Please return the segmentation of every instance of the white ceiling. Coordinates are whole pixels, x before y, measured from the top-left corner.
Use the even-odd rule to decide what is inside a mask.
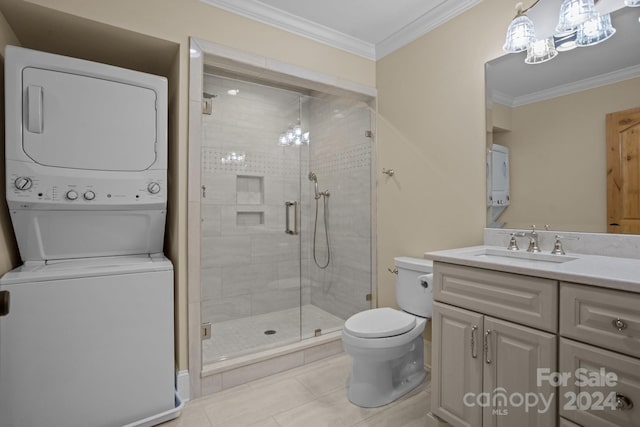
[[[257,20],[373,60],[379,59],[416,39],[475,5],[482,0],[292,0],[200,0],[206,3]]]

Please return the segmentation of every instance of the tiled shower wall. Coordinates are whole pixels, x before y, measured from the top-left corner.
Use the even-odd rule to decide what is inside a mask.
[[[309,103],[309,110],[311,137],[310,150],[310,170],[317,174],[320,191],[329,190],[330,194],[328,202],[331,261],[326,269],[318,268],[312,258],[312,252],[315,203],[312,194],[309,198],[308,232],[304,234],[302,244],[309,247],[311,288],[311,304],[343,319],[371,307],[366,295],[372,293],[371,248],[371,170],[372,140],[365,133],[372,130],[371,113],[366,104],[339,98],[324,99],[312,99]],[[326,249],[322,199],[320,199],[316,240],[316,254],[321,266],[326,262]]]
[[[307,172],[308,146],[280,148],[277,144],[280,133],[297,120],[299,115],[299,95],[292,92],[205,75],[204,92],[214,95],[212,115],[202,115],[203,131],[201,165],[203,191],[201,215],[202,219],[201,277],[202,303],[202,322],[213,323],[297,307],[301,304],[300,269],[300,238],[284,234],[284,200],[300,200],[300,175]],[[224,162],[232,155],[246,157],[242,162]],[[303,303],[309,301],[309,285],[301,298]],[[229,89],[240,89],[236,96],[227,94]]]
[[[278,147],[278,136],[291,124],[295,124],[299,116],[300,95],[289,91],[206,75],[203,91],[214,95],[212,115],[202,115],[202,137],[201,170],[203,184],[201,254],[202,322],[214,323],[297,307],[310,303],[344,319],[357,312],[371,307],[365,296],[371,292],[371,139],[364,135],[372,127],[370,111],[365,104],[332,97],[302,97],[302,129],[310,131],[311,144],[300,147]],[[315,267],[311,252],[315,203],[312,184],[307,177],[310,169],[317,174],[320,191],[329,190],[331,194],[328,201],[331,262],[326,270]],[[301,200],[301,238],[284,234],[285,200]],[[317,237],[317,253],[320,263],[326,260],[322,198],[320,199]],[[221,160],[232,154],[247,156],[242,164],[226,163]],[[234,97],[226,92],[230,89],[240,89]]]

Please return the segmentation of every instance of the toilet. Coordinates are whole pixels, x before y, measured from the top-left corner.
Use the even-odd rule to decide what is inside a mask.
[[[397,399],[419,385],[425,377],[424,360],[423,333],[428,318],[432,316],[432,296],[433,270],[432,261],[406,257],[396,257],[395,262],[398,272],[396,284],[397,302],[401,310],[386,307],[367,310],[351,316],[345,323],[342,334],[343,349],[352,357],[352,367],[348,387],[348,399],[356,405],[369,408],[383,406]]]

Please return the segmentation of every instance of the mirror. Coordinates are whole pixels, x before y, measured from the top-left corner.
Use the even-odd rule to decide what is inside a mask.
[[[611,38],[597,45],[561,52],[551,61],[533,65],[523,63],[527,52],[506,55],[489,62],[485,65],[487,104],[487,149],[496,144],[507,147],[509,152],[510,202],[493,224],[489,209],[487,219],[488,226],[501,226],[505,228],[528,228],[535,223],[539,228],[548,223],[552,230],[591,232],[607,232],[607,181],[605,116],[609,113],[640,107],[640,8],[624,7],[612,13],[612,22],[617,31]],[[529,15],[536,25],[533,8]]]

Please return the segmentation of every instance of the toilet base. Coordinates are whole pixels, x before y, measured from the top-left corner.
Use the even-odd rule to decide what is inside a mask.
[[[390,360],[382,360],[359,358],[353,358],[352,369],[347,394],[350,401],[357,406],[369,408],[383,406],[396,400],[422,383],[426,376],[426,372],[424,368],[423,344],[422,335],[411,342],[410,350],[403,356]]]
[[[366,408],[372,408],[386,405],[398,399],[420,385],[426,376],[426,371],[422,370],[421,372],[417,372],[409,377],[399,385],[390,391],[379,384],[351,384],[351,377],[347,395],[350,402],[358,406]]]

